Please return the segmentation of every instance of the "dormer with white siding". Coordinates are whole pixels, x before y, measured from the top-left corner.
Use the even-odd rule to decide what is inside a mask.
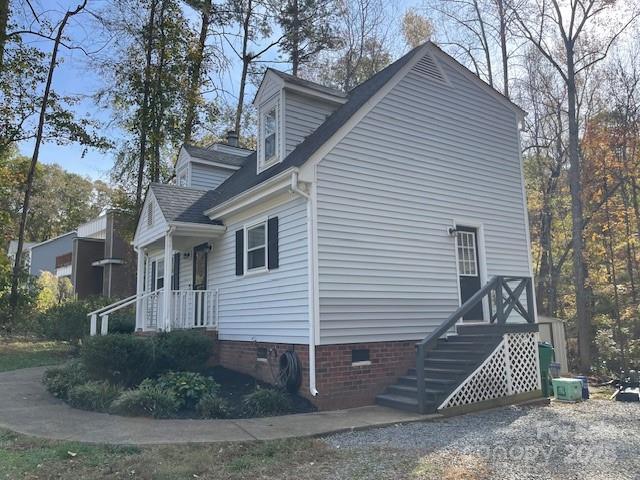
[[[176,173],[176,186],[189,187],[207,190],[215,189],[231,175],[241,167],[247,157],[254,152],[231,144],[216,143],[208,147],[199,147],[187,144],[183,145],[179,154],[175,169]],[[237,136],[232,132],[228,133],[228,142],[237,141]]]
[[[316,84],[273,69],[268,69],[259,88],[253,103],[258,112],[257,159],[257,174],[279,163],[312,133],[341,105],[348,99],[345,94],[337,90]]]

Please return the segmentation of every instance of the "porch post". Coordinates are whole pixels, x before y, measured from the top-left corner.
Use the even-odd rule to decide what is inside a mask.
[[[171,331],[171,306],[172,288],[171,281],[173,274],[173,260],[172,231],[170,230],[165,234],[164,265],[164,285],[163,322],[165,331]]]
[[[137,275],[136,296],[137,294],[136,303],[136,331],[142,330],[144,326],[143,313],[143,305],[142,296],[144,292],[144,272],[145,264],[144,251],[142,247],[138,247],[137,252]]]

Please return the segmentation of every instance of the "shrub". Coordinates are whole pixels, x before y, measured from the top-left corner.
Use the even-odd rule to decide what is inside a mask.
[[[184,331],[175,331],[158,334],[155,340],[157,359],[157,371],[161,372],[166,371],[199,371],[203,370],[213,351],[213,341],[208,337],[198,332]]]
[[[78,361],[72,361],[61,367],[52,368],[45,371],[43,382],[50,393],[56,397],[66,399],[69,391],[73,387],[86,383],[89,379],[87,372],[83,364]]]
[[[69,390],[67,396],[67,400],[70,405],[77,408],[94,411],[107,411],[112,403],[121,393],[120,388],[104,381],[99,382],[91,381],[84,384],[76,385]]]
[[[196,411],[201,418],[227,418],[230,414],[230,407],[227,401],[217,395],[211,394],[207,394],[200,399],[196,405]]]
[[[81,356],[90,375],[101,380],[106,380],[112,383],[125,386],[134,386],[154,372],[154,354],[151,341],[142,337],[123,334],[111,334],[103,336],[96,336],[88,338],[82,347]]]
[[[290,398],[284,391],[280,390],[262,388],[258,387],[255,391],[245,396],[243,400],[243,407],[247,414],[251,416],[264,416],[281,414],[286,413],[292,410],[292,403]]]
[[[151,416],[155,418],[167,418],[172,416],[179,410],[179,402],[173,393],[166,391],[154,386],[143,386],[143,387],[123,392],[111,405],[111,411],[114,413],[136,416]]]
[[[154,383],[159,388],[173,393],[180,403],[180,408],[193,409],[202,397],[208,394],[216,394],[219,390],[219,385],[212,379],[193,372],[166,372],[159,377]]]

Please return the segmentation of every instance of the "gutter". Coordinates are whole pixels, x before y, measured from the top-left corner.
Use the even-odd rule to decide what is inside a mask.
[[[309,341],[308,345],[309,353],[309,390],[312,396],[317,396],[319,393],[316,388],[316,376],[315,343],[316,343],[315,332],[316,321],[315,314],[315,276],[316,268],[314,252],[313,220],[312,196],[308,193],[300,189],[298,183],[298,171],[293,171],[291,177],[291,181],[290,188],[291,192],[297,194],[306,199],[307,203],[307,228],[308,250],[308,298],[309,320]]]

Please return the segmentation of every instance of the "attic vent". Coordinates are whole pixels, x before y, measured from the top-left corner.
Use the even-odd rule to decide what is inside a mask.
[[[433,58],[428,54],[426,54],[414,65],[413,69],[414,71],[427,77],[433,79],[443,82],[446,82],[443,74]]]
[[[153,204],[151,203],[150,202],[147,208],[147,225],[149,226],[153,225]]]

